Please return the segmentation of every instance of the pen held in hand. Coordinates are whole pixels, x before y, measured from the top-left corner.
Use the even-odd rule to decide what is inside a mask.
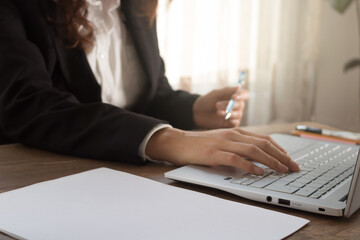
[[[227,120],[231,117],[232,111],[235,101],[232,99],[231,99],[228,104],[225,112],[225,120]]]
[[[233,99],[231,99],[228,104],[225,111],[225,120],[228,120],[231,116],[232,112],[235,102]],[[241,72],[239,77],[237,85],[242,86],[244,84],[246,75],[245,72]]]

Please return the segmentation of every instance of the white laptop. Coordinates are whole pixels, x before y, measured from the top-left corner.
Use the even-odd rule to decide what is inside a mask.
[[[300,165],[301,171],[285,174],[274,171],[261,164],[256,164],[266,169],[262,176],[252,175],[241,170],[230,167],[221,166],[217,167],[209,167],[193,165],[185,166],[165,173],[165,177],[175,180],[191,183],[223,190],[251,200],[327,215],[336,216],[343,216],[350,217],[360,206],[360,181],[359,177],[360,167],[360,159],[359,146],[355,145],[341,144],[315,140],[280,134],[272,134],[272,138],[288,151],[292,158]]]

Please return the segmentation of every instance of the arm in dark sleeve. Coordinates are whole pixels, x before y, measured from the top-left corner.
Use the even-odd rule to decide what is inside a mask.
[[[51,77],[47,71],[44,59],[37,46],[27,39],[26,32],[22,22],[18,8],[9,1],[0,1],[0,8],[0,131],[10,139],[24,144],[70,155],[99,159],[138,162],[143,162],[138,156],[138,148],[143,139],[152,128],[163,121],[133,113],[102,103],[90,103],[82,104],[69,92],[59,90],[52,85]]]
[[[147,114],[151,115],[160,119],[164,119],[170,123],[174,127],[186,130],[194,129],[195,125],[193,119],[193,105],[195,101],[200,95],[195,94],[191,94],[185,91],[180,90],[174,91],[171,87],[167,79],[164,74],[164,64],[162,60],[162,67],[161,71],[162,73],[156,94],[153,100],[149,105]]]

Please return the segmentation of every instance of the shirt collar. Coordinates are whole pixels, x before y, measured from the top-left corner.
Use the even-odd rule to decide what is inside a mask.
[[[108,10],[112,10],[119,7],[120,5],[120,0],[87,0],[88,5],[95,6],[93,7],[99,6],[103,6],[107,8]]]

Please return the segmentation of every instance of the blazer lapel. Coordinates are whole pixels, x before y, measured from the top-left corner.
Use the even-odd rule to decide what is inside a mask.
[[[153,98],[156,92],[158,85],[158,79],[160,75],[161,64],[159,56],[158,42],[156,34],[156,27],[155,23],[150,29],[149,23],[147,18],[138,16],[139,12],[138,6],[140,5],[139,1],[129,0],[121,0],[121,13],[126,26],[129,32],[132,37],[141,63],[149,80],[148,84],[149,91],[144,93],[145,100],[146,102]]]

